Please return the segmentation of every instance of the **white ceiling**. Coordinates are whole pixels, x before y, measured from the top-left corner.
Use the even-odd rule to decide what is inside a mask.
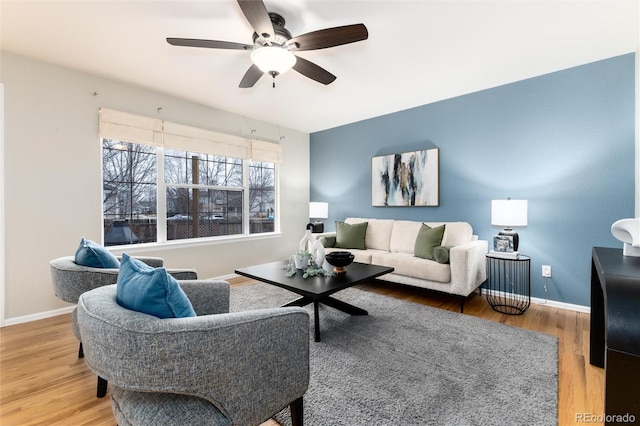
[[[252,31],[235,0],[115,1],[0,0],[1,49],[14,53],[140,86],[213,107],[310,133],[547,73],[635,51],[640,43],[638,0],[419,0],[409,1],[395,0],[265,0],[267,10],[279,13],[287,20],[286,27],[294,36],[323,28],[364,22],[369,31],[369,40],[318,51],[299,52],[298,55],[314,62],[339,77],[330,86],[324,86],[292,71],[277,77],[275,90],[266,75],[251,89],[239,89],[238,84],[251,63],[248,52],[178,47],[166,44],[165,37],[216,39],[251,44]]]

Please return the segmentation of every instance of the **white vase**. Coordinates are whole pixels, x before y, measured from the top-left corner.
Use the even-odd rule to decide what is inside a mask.
[[[309,261],[308,256],[296,255],[294,257],[294,261],[296,269],[300,269],[304,270],[307,269]]]
[[[315,241],[311,248],[310,252],[315,261],[315,263],[319,266],[317,267],[322,267],[325,260],[325,250],[323,245],[319,240],[315,240]]]
[[[311,230],[307,229],[301,241],[300,240],[299,249],[301,251],[307,251],[311,252],[313,245],[316,241],[315,237],[312,235]]]

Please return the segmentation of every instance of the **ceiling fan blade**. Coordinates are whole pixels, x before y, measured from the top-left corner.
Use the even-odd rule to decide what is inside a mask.
[[[240,88],[250,88],[254,86],[257,81],[261,78],[264,73],[254,64],[247,70],[239,85]]]
[[[354,24],[345,26],[329,28],[308,33],[292,38],[288,43],[291,49],[299,51],[320,49],[332,47],[365,40],[368,38],[368,30],[364,24]]]
[[[177,46],[197,47],[206,48],[228,49],[239,50],[249,50],[253,48],[253,46],[240,43],[224,41],[211,40],[195,39],[173,38],[166,38],[167,42],[172,45]]]
[[[297,56],[296,64],[293,67],[293,69],[303,75],[320,83],[327,85],[333,82],[337,77],[321,67],[307,60]]]
[[[269,38],[274,39],[274,31],[272,23],[265,5],[261,0],[237,0],[240,7],[245,16],[257,34],[264,37],[265,39]]]

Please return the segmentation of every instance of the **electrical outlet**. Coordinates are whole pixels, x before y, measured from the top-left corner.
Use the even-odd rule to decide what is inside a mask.
[[[551,276],[551,266],[549,265],[542,265],[542,276],[546,278],[550,278]]]

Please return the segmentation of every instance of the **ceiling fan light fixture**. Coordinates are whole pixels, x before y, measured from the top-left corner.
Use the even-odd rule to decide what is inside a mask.
[[[251,60],[259,69],[265,73],[272,73],[281,74],[291,69],[296,63],[296,56],[285,48],[277,46],[263,46],[253,50],[251,54]]]

